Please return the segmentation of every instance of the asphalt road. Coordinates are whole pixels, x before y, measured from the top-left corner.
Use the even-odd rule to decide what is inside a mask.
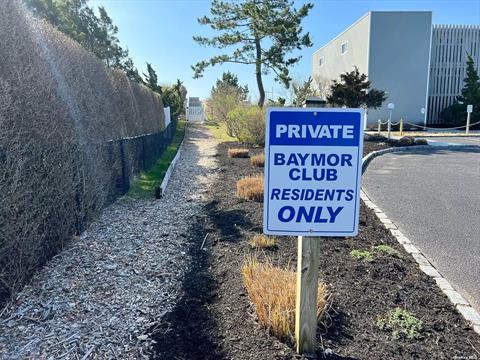
[[[363,177],[363,187],[374,203],[376,203],[399,228],[425,255],[440,272],[476,309],[480,312],[480,148],[465,148],[452,151],[435,149],[420,153],[394,153],[381,156],[373,160]]]

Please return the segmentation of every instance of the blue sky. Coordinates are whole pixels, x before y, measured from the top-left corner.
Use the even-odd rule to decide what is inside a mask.
[[[193,79],[190,65],[215,54],[219,54],[218,50],[199,46],[192,39],[192,35],[212,35],[210,29],[197,23],[197,18],[209,14],[210,0],[91,0],[90,4],[94,6],[103,5],[119,29],[119,38],[123,46],[128,48],[137,67],[143,72],[146,67],[145,62],[149,61],[156,70],[160,83],[174,83],[178,77],[184,81],[190,96],[207,97],[212,86],[224,71],[229,70],[237,74],[241,83],[249,85],[252,101],[258,97],[253,67],[244,65],[225,65],[208,68],[202,79]],[[310,14],[303,22],[304,31],[309,31],[314,45],[301,51],[302,61],[290,71],[294,79],[305,80],[311,73],[311,54],[369,10],[433,10],[433,24],[480,24],[480,0],[459,0],[409,1],[387,0],[366,1],[356,0],[311,0],[315,5]],[[268,97],[278,97],[286,94],[281,85],[273,81],[273,77],[267,75],[264,82]],[[297,7],[306,1],[295,1]]]

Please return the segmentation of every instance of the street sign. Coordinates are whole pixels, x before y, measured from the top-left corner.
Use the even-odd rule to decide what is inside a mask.
[[[324,108],[271,108],[267,110],[266,125],[264,215],[264,233],[282,235],[315,236],[356,236],[358,231],[361,172],[362,165],[363,133],[362,121],[364,114],[364,109]]]
[[[472,113],[473,111],[473,105],[467,105],[467,113]]]

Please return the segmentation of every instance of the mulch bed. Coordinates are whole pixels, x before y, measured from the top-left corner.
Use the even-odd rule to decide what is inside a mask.
[[[339,359],[444,359],[479,357],[480,339],[429,277],[422,272],[414,261],[387,231],[370,210],[361,204],[359,236],[352,238],[328,238],[321,243],[320,277],[329,284],[333,300],[329,315],[318,331],[319,358]],[[291,346],[281,342],[260,328],[242,283],[240,268],[246,255],[253,253],[246,242],[250,235],[262,232],[262,203],[238,200],[235,195],[236,181],[244,176],[261,173],[264,169],[252,167],[249,159],[232,159],[227,156],[227,148],[240,146],[235,143],[223,143],[218,146],[219,176],[211,191],[211,201],[206,207],[204,216],[198,217],[190,230],[192,245],[189,252],[194,261],[184,284],[184,294],[175,308],[155,330],[156,349],[154,359],[300,359]],[[377,327],[377,318],[397,307],[404,308],[424,322],[424,337],[418,340],[392,339],[391,334]],[[281,266],[289,266],[294,270],[296,263],[296,239],[292,237],[277,237],[277,248],[262,252],[261,256],[270,256]],[[400,252],[401,258],[377,254],[372,262],[359,261],[349,256],[352,249],[367,249],[380,244],[387,244]],[[388,147],[384,144],[365,142],[366,152]],[[263,149],[252,149],[252,153],[258,153]],[[199,248],[205,239],[204,249]]]

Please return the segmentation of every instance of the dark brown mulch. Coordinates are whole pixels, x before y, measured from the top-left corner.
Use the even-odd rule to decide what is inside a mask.
[[[334,300],[325,326],[320,326],[317,337],[320,345],[318,353],[320,358],[337,359],[445,359],[479,357],[480,339],[473,331],[429,277],[421,272],[414,261],[389,234],[372,212],[362,205],[359,236],[352,238],[327,238],[322,243],[320,275],[329,285]],[[289,346],[280,342],[259,327],[242,284],[240,267],[245,255],[252,252],[245,241],[249,235],[262,232],[262,203],[240,201],[235,195],[235,183],[241,177],[261,172],[261,168],[254,168],[248,159],[231,159],[226,155],[228,148],[237,144],[224,142],[218,148],[219,178],[211,192],[211,201],[205,209],[206,216],[198,218],[191,232],[193,265],[184,284],[185,295],[156,331],[156,359],[301,359]],[[391,336],[376,325],[377,319],[396,307],[407,309],[424,322],[423,338],[418,340],[392,340]],[[279,265],[295,268],[296,252],[296,239],[291,237],[279,237],[277,249],[263,253],[274,258]],[[367,249],[380,244],[387,244],[402,253],[400,258],[378,254],[371,263],[354,260],[350,255],[352,249]],[[365,143],[366,151],[378,150],[379,144]],[[199,249],[207,233],[204,250]],[[326,348],[331,355],[326,356],[322,350]],[[252,149],[253,154],[263,149]]]

